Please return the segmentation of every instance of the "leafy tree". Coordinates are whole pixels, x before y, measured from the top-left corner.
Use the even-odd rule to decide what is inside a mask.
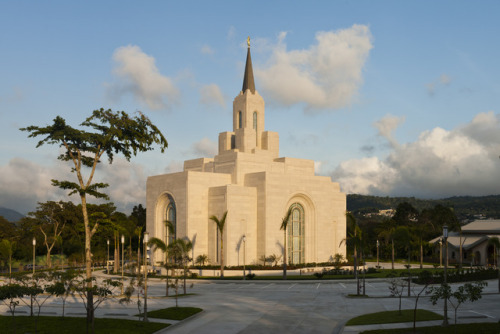
[[[58,271],[51,273],[51,280],[53,283],[45,287],[45,289],[49,294],[54,295],[61,298],[63,302],[62,317],[66,316],[65,315],[65,307],[66,299],[74,292],[75,288],[75,280],[79,274],[74,270],[70,269],[65,271]]]
[[[70,161],[73,166],[71,170],[76,175],[77,183],[66,180],[52,180],[53,185],[62,189],[70,191],[69,195],[78,194],[81,201],[85,235],[85,259],[88,297],[87,314],[87,323],[93,323],[94,314],[93,289],[91,258],[91,241],[98,228],[98,224],[90,225],[87,209],[87,196],[108,199],[108,195],[100,191],[109,185],[105,183],[94,182],[94,175],[98,165],[105,155],[111,165],[115,154],[122,154],[128,161],[139,152],[151,151],[155,143],[159,145],[162,153],[168,147],[167,141],[157,127],[142,113],[130,118],[126,112],[114,112],[110,109],[106,110],[102,109],[96,110],[80,125],[88,130],[83,130],[69,126],[63,118],[58,116],[53,120],[53,124],[44,127],[29,126],[20,130],[30,132],[28,138],[43,137],[38,143],[37,147],[47,144],[56,144],[63,150],[58,159],[62,161]],[[83,173],[83,168],[89,168],[90,170],[86,180]]]
[[[398,277],[393,276],[389,278],[389,287],[390,295],[393,297],[398,297],[399,299],[399,315],[401,315],[401,300],[403,293],[404,290],[407,285],[407,281]]]
[[[382,223],[379,228],[379,236],[384,239],[386,243],[391,242],[392,253],[391,258],[391,262],[392,264],[391,269],[394,270],[395,255],[394,240],[394,233],[396,229],[396,224],[394,220],[392,219],[387,219],[382,222]]]
[[[13,332],[16,333],[15,314],[15,308],[19,305],[20,299],[26,295],[26,288],[19,284],[8,284],[0,286],[0,301],[9,308],[9,310],[12,316],[13,324]]]
[[[47,250],[47,258],[46,262],[48,267],[52,268],[51,253],[53,248],[57,242],[57,239],[61,234],[65,226],[67,221],[75,220],[75,217],[70,216],[74,213],[74,210],[75,205],[71,202],[65,202],[61,201],[57,202],[52,201],[48,201],[44,203],[38,203],[37,211],[28,213],[28,215],[35,220],[36,225],[43,235],[44,237],[44,244]]]
[[[444,284],[438,287],[434,287],[429,290],[431,294],[430,300],[434,306],[441,299],[447,299],[450,303],[454,309],[455,319],[455,326],[457,322],[457,312],[459,307],[464,303],[468,301],[473,302],[479,300],[482,296],[482,292],[484,287],[488,283],[481,281],[473,283],[467,283],[462,286],[460,286],[454,291],[452,291],[450,285]]]
[[[409,227],[405,226],[398,226],[395,231],[394,234],[394,238],[401,247],[406,249],[408,257],[408,296],[410,296],[411,282],[410,260],[411,250],[411,235]]]
[[[407,226],[418,220],[419,213],[417,209],[414,208],[411,204],[407,202],[403,202],[398,205],[395,212],[393,217],[392,218],[396,223],[398,225],[403,225]]]
[[[14,224],[10,222],[2,216],[0,216],[0,239],[9,239],[13,238],[16,234],[16,229]]]
[[[0,255],[9,266],[9,283],[11,282],[12,276],[12,257],[16,247],[16,243],[15,241],[11,241],[7,239],[3,239],[0,243]]]
[[[220,239],[221,241],[220,246],[221,262],[220,260],[221,270],[221,278],[224,277],[224,261],[223,244],[223,240],[224,226],[226,222],[228,211],[226,211],[220,219],[214,215],[213,215],[209,218],[215,223],[220,234]]]

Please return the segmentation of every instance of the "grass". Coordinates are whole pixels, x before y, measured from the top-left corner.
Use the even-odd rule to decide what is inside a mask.
[[[169,324],[137,321],[122,319],[95,318],[95,333],[124,334],[145,333],[143,334],[153,333],[170,325]],[[86,318],[80,317],[62,317],[40,316],[37,321],[38,323],[36,333],[45,334],[55,333],[62,334],[73,334],[86,333]],[[16,316],[14,319],[10,316],[0,316],[0,327],[7,332],[13,333],[15,328],[15,332],[20,333],[35,333],[35,317],[21,316]],[[15,327],[13,321],[15,320]]]
[[[421,334],[468,334],[472,333],[477,334],[498,334],[500,331],[500,323],[473,323],[467,324],[451,325],[447,327],[438,326],[420,327],[416,328],[416,333]],[[394,329],[372,330],[360,332],[363,334],[392,334],[413,333],[412,328],[401,328],[399,329]]]
[[[172,307],[148,312],[148,317],[172,320],[183,320],[202,311],[202,309],[193,307]]]
[[[400,315],[398,310],[394,311],[386,311],[362,315],[351,319],[346,323],[346,326],[360,325],[379,324],[394,323],[409,322],[413,322],[413,309],[409,309],[405,310],[402,310]],[[427,310],[423,310],[419,309],[417,312],[417,321],[442,320],[443,316]]]

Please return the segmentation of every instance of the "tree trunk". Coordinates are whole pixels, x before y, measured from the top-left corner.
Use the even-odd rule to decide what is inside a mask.
[[[221,278],[224,277],[224,263],[223,259],[224,261],[223,246],[223,233],[221,230],[221,274],[220,276]]]
[[[395,253],[394,246],[394,239],[391,239],[392,245],[392,270],[394,270]]]
[[[85,260],[87,284],[87,325],[91,325],[92,330],[93,332],[94,316],[94,310],[92,284],[92,279],[91,281],[92,273],[91,242],[91,232],[89,224],[87,209],[86,204],[86,199],[85,194],[81,196],[83,219],[84,217],[85,235]]]
[[[423,245],[421,241],[420,246],[420,269],[423,269]]]
[[[47,249],[47,254],[46,259],[47,267],[50,268],[52,267],[51,258],[51,249]]]

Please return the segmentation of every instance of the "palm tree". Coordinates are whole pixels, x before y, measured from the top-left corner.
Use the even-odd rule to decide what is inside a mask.
[[[193,246],[191,240],[181,239],[176,239],[173,243],[168,246],[170,250],[177,262],[181,264],[183,268],[183,277],[184,285],[183,283],[184,294],[186,294],[186,283],[187,269],[187,265],[191,259],[189,256],[189,252],[192,250]]]
[[[394,240],[394,233],[396,229],[396,224],[394,220],[392,219],[386,219],[380,225],[378,229],[379,231],[379,236],[384,239],[386,243],[390,241],[392,245],[392,270],[394,270],[395,255]]]
[[[207,261],[208,263],[208,256],[206,254],[202,254],[197,257],[195,262],[200,265],[203,266],[204,266]]]
[[[4,258],[5,262],[8,262],[9,266],[9,285],[11,280],[12,266],[12,257],[16,247],[16,243],[15,241],[11,241],[7,239],[3,239],[0,243],[0,255]]]
[[[494,252],[496,253],[497,257],[497,265],[496,263],[498,274],[498,290],[500,294],[500,268],[499,266],[500,256],[499,252],[500,248],[500,239],[497,237],[493,237],[488,240],[488,245],[493,245],[494,247]]]
[[[171,254],[172,252],[170,248],[169,250],[169,245],[159,238],[153,237],[148,242],[148,246],[153,246],[160,250],[164,253],[165,257],[164,258],[164,266],[166,270],[166,296],[170,295],[169,294],[169,267],[170,269],[169,260],[169,255],[173,255]],[[165,220],[164,222],[165,226],[169,232],[170,234],[174,234],[174,227],[171,221]]]
[[[353,247],[353,252],[354,266],[353,266],[355,278],[357,279],[357,295],[361,294],[360,293],[360,288],[359,279],[357,271],[357,249],[362,246],[362,232],[360,228],[357,224],[354,215],[350,212],[346,212],[347,228],[347,234],[346,238],[341,241],[339,247],[343,243]]]
[[[221,243],[220,244],[220,249],[221,259],[220,263],[221,267],[221,278],[224,277],[224,269],[223,242],[223,238],[224,226],[226,222],[228,211],[226,211],[223,215],[221,219],[220,219],[214,215],[210,216],[210,220],[214,221],[220,234]]]
[[[282,223],[280,229],[284,231],[284,237],[283,258],[283,279],[286,280],[287,278],[287,255],[286,250],[287,252],[287,245],[286,240],[287,235],[286,234],[287,226],[289,222],[292,211],[290,207],[282,219]]]

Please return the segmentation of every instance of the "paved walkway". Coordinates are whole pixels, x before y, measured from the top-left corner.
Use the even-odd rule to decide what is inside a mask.
[[[282,281],[208,281],[200,280],[187,282],[194,285],[187,290],[194,295],[179,299],[179,306],[190,306],[203,308],[203,312],[186,321],[165,321],[174,325],[157,333],[313,333],[356,333],[368,329],[406,326],[411,328],[412,324],[399,324],[344,327],[345,322],[351,318],[363,314],[398,309],[398,299],[389,297],[388,282],[383,279],[367,280],[366,293],[371,298],[352,298],[347,295],[355,293],[355,284],[354,280]],[[486,288],[482,299],[474,303],[467,303],[460,307],[458,315],[460,322],[478,322],[485,321],[498,322],[500,318],[500,306],[496,280],[491,280]],[[139,312],[134,301],[127,305],[120,304],[114,299],[103,302],[96,312],[96,317],[110,317],[128,319],[138,319],[133,316]],[[149,279],[148,290],[148,310],[152,310],[175,306],[175,299],[165,297],[165,282],[158,279]],[[69,296],[66,306],[66,315],[85,316],[85,310],[81,300]],[[60,299],[51,297],[42,309],[43,314],[58,315],[62,314],[62,304]],[[421,297],[418,304],[419,309],[426,309],[442,314],[443,304],[433,306],[427,297]],[[414,308],[415,298],[403,297],[402,309]],[[453,322],[453,309],[449,307],[450,322]],[[29,309],[25,306],[17,309],[26,314]],[[1,306],[0,312],[6,313],[7,307]],[[430,325],[437,323],[429,321]]]

